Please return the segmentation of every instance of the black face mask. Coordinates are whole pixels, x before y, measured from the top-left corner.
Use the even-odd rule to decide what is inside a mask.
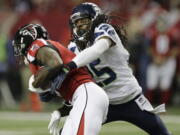
[[[77,35],[81,37],[82,36],[88,31],[86,30],[80,29],[78,30],[77,31]]]
[[[84,50],[86,48],[88,41],[86,40],[75,40],[76,45],[78,46],[79,50]]]

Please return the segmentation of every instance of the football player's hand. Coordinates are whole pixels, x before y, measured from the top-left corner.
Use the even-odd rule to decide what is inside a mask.
[[[50,134],[55,135],[59,135],[59,128],[58,128],[61,117],[61,115],[59,111],[57,110],[56,110],[51,114],[51,118],[48,126],[48,131],[49,129]]]
[[[66,78],[69,72],[69,70],[63,67],[61,70],[53,80],[51,83],[51,93],[54,94],[56,93],[56,89],[57,91],[61,86],[63,82]]]

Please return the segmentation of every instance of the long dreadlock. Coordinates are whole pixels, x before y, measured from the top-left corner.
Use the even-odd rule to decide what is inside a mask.
[[[90,40],[90,41],[93,40],[94,33],[95,27],[96,27],[102,23],[106,23],[112,25],[117,33],[121,40],[123,45],[126,46],[127,44],[127,39],[128,41],[126,31],[124,26],[116,25],[112,24],[112,20],[115,18],[120,19],[120,18],[112,16],[108,16],[103,14],[101,15],[99,15],[94,22],[92,26],[92,28],[90,32],[91,37]]]

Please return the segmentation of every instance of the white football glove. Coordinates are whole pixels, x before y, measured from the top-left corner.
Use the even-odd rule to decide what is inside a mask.
[[[53,111],[53,113],[51,114],[51,118],[48,126],[48,131],[49,129],[50,134],[55,135],[59,135],[59,128],[58,128],[61,116],[60,112],[57,110]]]

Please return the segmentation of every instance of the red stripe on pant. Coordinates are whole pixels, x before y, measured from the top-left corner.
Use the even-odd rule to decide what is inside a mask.
[[[77,135],[84,135],[84,113],[83,111],[83,115],[82,115],[79,127]]]

